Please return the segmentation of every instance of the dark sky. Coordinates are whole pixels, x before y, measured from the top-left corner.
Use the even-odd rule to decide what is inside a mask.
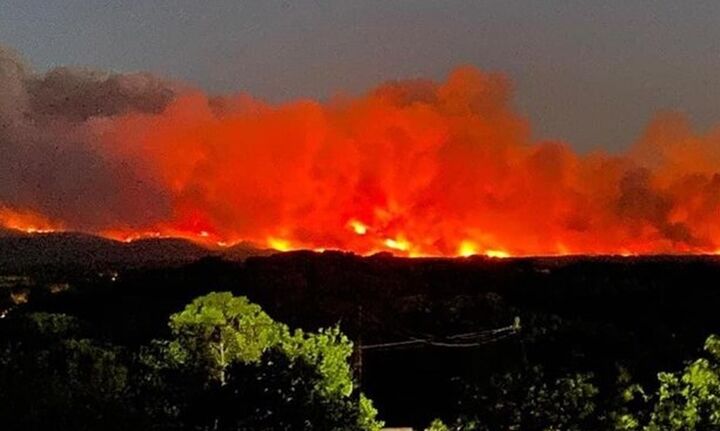
[[[471,64],[484,69],[507,72],[515,82],[517,107],[531,119],[537,137],[565,139],[581,150],[602,147],[613,151],[628,147],[656,111],[670,109],[686,112],[700,129],[720,120],[720,2],[716,1],[440,1],[381,1],[359,0],[296,1],[182,0],[165,1],[131,0],[0,0],[0,42],[21,52],[40,71],[59,65],[77,65],[120,71],[144,70],[192,82],[212,92],[245,91],[274,102],[299,97],[325,98],[339,92],[359,92],[383,80],[419,77],[441,79],[456,65]]]

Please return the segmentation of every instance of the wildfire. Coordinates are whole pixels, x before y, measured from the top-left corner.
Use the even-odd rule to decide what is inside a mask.
[[[474,242],[467,240],[461,242],[460,246],[458,247],[457,254],[458,256],[467,257],[481,254],[491,258],[507,258],[512,257],[510,253],[506,251],[497,249],[487,249],[481,252],[478,250],[478,246]]]
[[[21,231],[27,233],[48,233],[56,231],[63,230],[64,226],[60,223],[54,222],[43,216],[31,211],[19,211],[0,206],[0,226],[10,229]]]
[[[577,154],[564,142],[533,142],[529,122],[512,108],[509,82],[502,76],[463,67],[451,73],[445,82],[416,81],[385,84],[362,96],[329,102],[297,101],[273,106],[247,97],[208,97],[197,91],[183,90],[158,112],[130,112],[86,120],[73,126],[91,141],[82,151],[95,151],[120,179],[104,192],[67,198],[68,203],[77,201],[78,215],[56,202],[28,198],[32,209],[0,200],[0,225],[32,232],[64,229],[83,230],[125,241],[147,238],[180,237],[222,248],[246,240],[275,249],[346,250],[365,255],[385,251],[405,256],[463,256],[482,255],[494,258],[534,255],[593,254],[711,253],[720,251],[720,138],[717,130],[698,135],[681,116],[659,116],[628,151],[613,155],[603,153]],[[80,206],[80,199],[94,199],[90,204]]]
[[[507,252],[502,250],[485,250],[485,255],[492,258],[507,258],[511,257],[510,253]]]
[[[268,247],[280,251],[289,251],[294,249],[290,241],[284,239],[276,238],[270,237],[272,238],[268,238],[267,243]]]
[[[472,256],[478,254],[477,247],[473,242],[465,240],[466,241],[462,241],[458,249],[457,253],[459,256],[466,257]]]
[[[350,228],[358,235],[364,235],[367,233],[368,229],[366,225],[359,221],[355,220],[351,220],[349,223]]]
[[[395,239],[389,238],[384,241],[385,246],[386,246],[390,249],[401,251],[408,251],[410,248],[410,243],[405,240],[401,238]]]

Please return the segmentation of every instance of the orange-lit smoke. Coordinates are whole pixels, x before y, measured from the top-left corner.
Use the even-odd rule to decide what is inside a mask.
[[[18,211],[0,206],[0,226],[9,229],[17,230],[27,233],[46,233],[60,231],[64,229],[62,223],[54,222],[39,214],[28,211]]]
[[[79,228],[127,240],[144,236],[179,236],[226,244],[244,240],[283,250],[300,248],[348,250],[364,254],[387,251],[408,256],[485,254],[496,257],[543,254],[578,254],[709,253],[720,249],[720,128],[704,134],[694,133],[682,117],[668,113],[655,119],[633,147],[624,154],[577,154],[563,142],[532,142],[529,123],[512,108],[509,82],[502,76],[464,67],[453,72],[445,82],[414,81],[385,84],[358,98],[339,98],[323,103],[304,100],[273,106],[245,96],[213,98],[191,90],[181,90],[160,112],[132,111],[87,118],[82,127],[90,148],[112,166],[127,166],[139,180],[159,189],[163,208],[152,211],[152,202],[129,206],[148,213],[119,221],[116,216],[75,226],[71,218],[59,219],[68,229]]]

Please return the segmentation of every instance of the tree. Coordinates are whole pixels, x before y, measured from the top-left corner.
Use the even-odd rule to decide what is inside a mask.
[[[318,373],[314,390],[326,396],[349,396],[353,390],[352,372],[349,360],[353,350],[351,341],[337,327],[326,329],[321,329],[316,333],[305,333],[300,330],[296,330],[293,335],[284,339],[280,346],[280,350],[291,359],[305,362],[315,368]]]
[[[662,372],[658,374],[659,387],[656,393],[646,397],[643,390],[634,385],[635,392],[643,396],[650,405],[649,411],[626,411],[617,416],[616,429],[621,430],[665,431],[679,431],[712,430],[720,429],[720,337],[713,335],[706,340],[704,347],[707,357],[700,358],[687,364],[681,372]],[[626,397],[629,402],[633,397]]]
[[[450,429],[468,431],[519,430],[526,431],[576,431],[593,429],[596,419],[596,397],[599,391],[591,382],[591,375],[578,373],[556,378],[548,378],[540,367],[534,367],[523,372],[502,374],[493,377],[488,388],[481,390],[474,390],[461,403],[461,409],[465,412]],[[444,425],[438,422],[435,427],[442,430]]]
[[[165,363],[174,361],[186,376],[195,375],[203,382],[203,390],[184,389],[172,391],[196,396],[179,403],[186,420],[201,429],[230,430],[256,429],[349,430],[379,430],[382,424],[375,419],[377,413],[368,399],[354,390],[349,358],[352,352],[352,344],[336,327],[309,334],[298,329],[292,333],[286,325],[274,321],[258,305],[250,303],[247,299],[224,292],[210,294],[196,299],[182,311],[171,316],[170,325],[174,339],[164,348]],[[165,367],[165,372],[173,372],[172,368]]]
[[[4,429],[13,430],[41,429],[46,430],[123,430],[140,429],[144,423],[142,414],[137,411],[129,395],[129,373],[127,355],[124,349],[81,336],[80,325],[75,318],[58,314],[38,313],[23,316],[11,322],[12,336],[4,340],[0,362],[0,421]]]
[[[227,384],[219,388],[214,405],[217,410],[218,429],[227,430],[267,431],[280,429],[287,430],[328,431],[355,431],[376,430],[381,427],[374,418],[376,412],[363,410],[369,401],[360,394],[354,393],[346,396],[317,389],[325,379],[317,366],[309,362],[304,356],[290,357],[280,349],[274,348],[266,352],[258,363],[245,364],[235,363],[229,368]]]
[[[450,431],[450,429],[445,423],[438,419],[434,419],[426,429],[426,431]]]
[[[286,325],[274,321],[256,305],[227,293],[214,293],[197,299],[169,319],[173,337],[168,340],[156,340],[136,350],[113,345],[92,336],[90,329],[71,316],[43,313],[22,315],[0,322],[0,423],[5,430],[25,430],[29,429],[90,431],[151,429],[157,431],[204,430],[211,431],[271,430],[278,429],[312,431],[377,431],[381,426],[371,402],[355,389],[348,360],[353,346],[337,327],[313,333],[289,330]]]
[[[206,369],[210,378],[224,384],[226,380],[225,370],[234,360],[246,363],[259,361],[264,351],[288,338],[288,329],[284,325],[276,323],[258,305],[250,303],[245,297],[235,297],[229,292],[209,294],[196,299],[181,312],[170,316],[170,326],[175,340],[188,354],[188,360],[198,366]]]

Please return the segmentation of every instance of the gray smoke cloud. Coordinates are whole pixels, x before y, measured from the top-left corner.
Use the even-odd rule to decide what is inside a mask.
[[[620,194],[617,201],[617,213],[628,222],[641,221],[649,223],[656,227],[665,238],[675,242],[696,246],[703,245],[700,241],[692,235],[690,227],[683,223],[674,223],[670,221],[670,215],[674,204],[671,196],[666,196],[660,191],[653,189],[651,185],[651,172],[643,167],[627,171],[619,183]]]
[[[127,160],[113,160],[99,153],[96,139],[87,126],[88,120],[133,113],[160,113],[176,96],[175,84],[145,74],[129,74],[107,73],[62,67],[38,75],[14,50],[0,46],[0,207],[35,211],[79,229],[95,230],[112,225],[132,226],[165,216],[169,210],[169,203],[160,186],[151,182],[141,166],[135,166]]]

